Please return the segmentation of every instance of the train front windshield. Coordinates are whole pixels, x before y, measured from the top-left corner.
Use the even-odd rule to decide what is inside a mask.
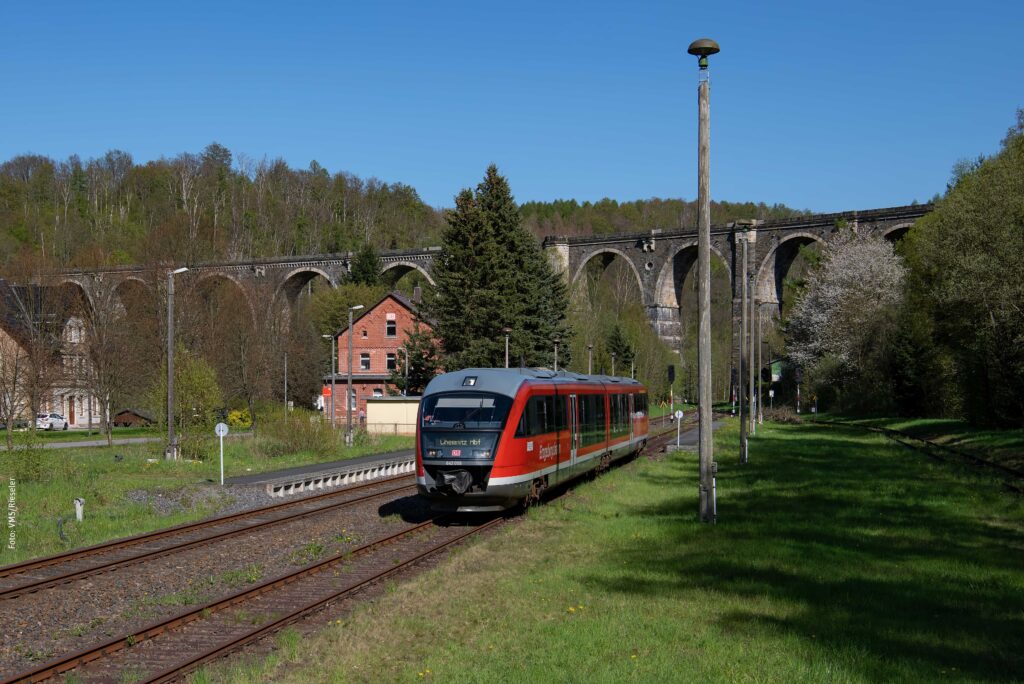
[[[506,396],[486,393],[461,392],[427,396],[423,401],[422,412],[422,427],[427,428],[456,429],[499,429],[504,426],[512,403],[512,398]]]

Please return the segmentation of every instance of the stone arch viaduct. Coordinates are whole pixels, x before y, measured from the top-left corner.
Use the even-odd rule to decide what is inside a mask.
[[[803,216],[766,222],[747,230],[730,225],[712,227],[711,244],[714,255],[729,269],[735,335],[738,331],[739,305],[741,288],[739,263],[743,238],[748,240],[749,267],[753,275],[755,297],[763,303],[780,307],[783,281],[801,245],[827,242],[844,224],[858,231],[879,234],[895,240],[902,236],[916,220],[933,210],[931,204]],[[587,263],[597,258],[606,266],[615,257],[623,259],[635,276],[649,320],[659,335],[677,351],[681,340],[680,293],[684,279],[696,262],[697,229],[652,230],[648,232],[580,237],[547,237],[542,244],[553,264],[572,284],[579,279]],[[191,265],[183,284],[197,286],[214,279],[233,283],[245,297],[253,313],[284,296],[291,303],[311,280],[320,277],[335,287],[350,269],[352,253],[346,253]],[[93,270],[67,271],[60,275],[62,284],[76,289],[91,307],[115,300],[122,288],[131,286],[160,287],[167,269],[128,266]],[[418,271],[433,285],[431,274],[433,260],[440,250],[439,246],[422,249],[383,252],[380,257],[383,272],[395,280],[410,271]]]

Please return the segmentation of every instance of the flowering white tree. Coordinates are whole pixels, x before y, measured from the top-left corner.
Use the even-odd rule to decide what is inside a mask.
[[[867,371],[871,358],[877,358],[891,329],[892,318],[902,299],[906,268],[890,242],[879,236],[861,235],[851,229],[845,229],[822,249],[822,260],[809,275],[805,290],[795,306],[787,325],[788,348],[791,360],[797,365],[824,375],[847,377]]]

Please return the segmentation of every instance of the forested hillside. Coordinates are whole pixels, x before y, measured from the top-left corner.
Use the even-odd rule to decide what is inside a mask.
[[[0,163],[0,266],[25,250],[61,268],[137,263],[228,260],[347,251],[367,242],[378,250],[438,245],[444,221],[441,210],[426,205],[411,186],[358,177],[345,171],[330,172],[314,161],[305,169],[292,168],[282,160],[250,159],[213,142],[201,152],[137,164],[128,152],[113,150],[99,158],[84,160],[74,155],[62,161],[28,153]],[[551,202],[527,202],[520,207],[526,228],[538,238],[548,235],[574,235],[694,227],[696,219],[695,201],[652,199],[621,203],[607,198],[596,203],[559,200]],[[739,218],[783,218],[805,213],[780,205],[720,202],[712,204],[712,222],[720,223]]]
[[[175,157],[136,165],[130,153],[114,150],[97,159],[84,161],[75,156],[59,161],[36,155],[22,155],[0,164],[0,253],[4,261],[27,249],[59,266],[94,266],[103,264],[224,260],[346,251],[367,242],[379,249],[412,247],[437,243],[443,220],[439,212],[425,204],[411,186],[372,179],[364,180],[346,172],[330,173],[313,160],[308,169],[293,169],[281,160],[235,158],[226,147],[213,143],[198,154],[184,153]]]

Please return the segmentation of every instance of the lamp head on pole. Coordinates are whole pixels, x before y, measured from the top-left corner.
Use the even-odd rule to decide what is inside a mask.
[[[172,275],[174,275],[182,273],[189,271],[189,268],[185,267],[181,267],[171,272]]]
[[[360,304],[349,307],[349,310],[352,311],[360,310],[364,308],[364,305]]]
[[[716,41],[707,38],[702,38],[692,42],[686,51],[690,54],[698,57],[698,65],[701,70],[706,70],[708,66],[707,56],[720,52],[720,48]]]

